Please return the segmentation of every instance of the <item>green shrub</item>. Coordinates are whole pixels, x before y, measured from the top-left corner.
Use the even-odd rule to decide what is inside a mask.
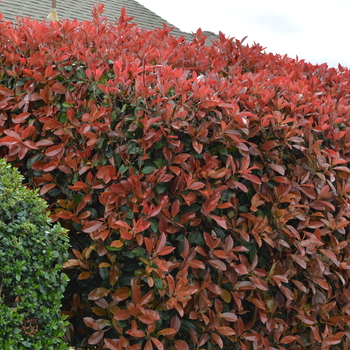
[[[16,169],[11,169],[11,166],[1,159],[0,164],[0,305],[0,348],[8,350],[13,349],[50,349],[55,350],[66,349],[67,345],[62,340],[65,323],[60,313],[61,302],[68,278],[62,271],[62,262],[68,249],[68,239],[65,234],[65,230],[58,224],[52,227],[50,220],[45,212],[46,206],[45,201],[38,197],[37,193],[29,190],[21,184],[22,177]]]

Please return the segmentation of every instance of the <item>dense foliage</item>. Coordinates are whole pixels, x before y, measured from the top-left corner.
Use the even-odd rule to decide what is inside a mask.
[[[67,344],[62,341],[66,326],[60,314],[61,302],[68,278],[62,271],[62,264],[65,257],[67,257],[68,239],[63,228],[58,224],[52,226],[46,213],[46,204],[44,200],[38,197],[37,193],[24,187],[21,182],[22,176],[1,158],[0,163],[0,305],[0,348],[6,350],[40,349],[57,350],[67,350]]]
[[[1,155],[20,169],[30,187],[40,188],[40,194],[50,203],[51,217],[70,230],[71,258],[64,264],[71,277],[63,310],[71,321],[66,340],[83,347],[115,350],[262,349],[350,349],[349,261],[350,249],[348,242],[350,175],[349,71],[340,66],[336,69],[265,53],[260,45],[244,46],[241,41],[220,36],[211,46],[205,46],[205,38],[199,29],[190,43],[170,35],[168,27],[147,32],[131,24],[124,11],[116,25],[101,17],[102,7],[95,7],[93,22],[65,21],[47,24],[22,19],[17,26],[5,21],[0,24],[0,113]]]

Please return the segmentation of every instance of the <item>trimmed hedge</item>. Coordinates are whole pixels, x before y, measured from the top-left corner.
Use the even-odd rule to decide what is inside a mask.
[[[209,47],[199,29],[190,43],[172,36],[166,27],[149,32],[132,25],[124,10],[116,25],[102,17],[102,7],[95,7],[93,22],[65,21],[47,24],[22,19],[17,27],[7,21],[0,24],[0,132],[1,154],[21,171],[29,185],[37,188],[50,205],[51,217],[70,230],[71,255],[64,265],[71,276],[63,308],[71,323],[66,335],[68,341],[81,347],[116,350],[137,349],[180,350],[219,349],[350,349],[349,278],[349,191],[350,175],[349,70],[341,66],[337,69],[265,53],[260,45],[244,46],[241,41],[222,36]]]
[[[22,185],[22,176],[1,158],[0,163],[0,303],[0,343],[1,349],[11,350],[34,349],[62,350],[67,349],[67,344],[62,341],[65,330],[65,324],[60,314],[61,302],[68,279],[62,271],[62,264],[67,254],[69,244],[63,228],[58,224],[51,226],[50,220],[45,212],[47,207],[45,201],[38,197],[37,191],[30,191]]]

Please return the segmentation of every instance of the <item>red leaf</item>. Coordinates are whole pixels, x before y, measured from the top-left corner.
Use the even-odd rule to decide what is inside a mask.
[[[102,298],[107,295],[109,294],[110,290],[102,287],[100,287],[95,289],[89,293],[88,298],[90,300],[96,300]]]
[[[158,255],[163,256],[161,255],[166,255],[170,254],[174,249],[175,251],[175,247],[167,246],[163,248],[162,248],[158,254]]]
[[[115,226],[123,227],[131,230],[131,229],[130,225],[123,221],[117,220],[119,221],[116,221],[112,224]]]
[[[233,267],[237,273],[242,274],[243,274],[243,275],[248,273],[249,272],[246,266],[242,264],[237,264],[239,265],[233,265]]]
[[[46,172],[50,172],[57,168],[58,164],[58,161],[52,161],[48,163],[44,166],[43,166],[42,170]]]
[[[285,170],[281,165],[273,164],[269,164],[269,167],[273,169],[276,172],[283,176],[284,176],[285,172]]]
[[[251,290],[256,289],[256,288],[253,283],[252,283],[249,281],[240,281],[238,282],[237,282],[234,288],[234,289],[243,290]]]
[[[181,224],[183,224],[193,219],[196,215],[196,213],[194,212],[188,212],[190,213],[186,213],[181,216],[179,222]]]
[[[243,246],[237,246],[232,249],[234,252],[245,252],[249,251],[248,248],[247,248]]]
[[[280,287],[281,283],[281,282],[288,283],[288,278],[286,276],[282,275],[276,275],[272,276],[272,278]]]
[[[262,290],[267,291],[269,290],[269,288],[266,282],[263,280],[253,275],[249,277],[250,281],[258,288]]]
[[[260,178],[252,174],[245,174],[247,175],[242,175],[242,177],[252,182],[260,185],[261,183],[261,182]]]
[[[226,267],[225,263],[222,262],[222,261],[215,259],[214,260],[210,260],[208,261],[209,263],[210,264],[215,268],[221,271],[226,271],[227,268]]]
[[[105,338],[104,341],[104,343],[105,347],[109,349],[110,350],[118,350],[120,349],[117,341],[112,339]]]
[[[91,309],[94,313],[95,314],[99,316],[106,316],[107,314],[106,310],[103,309],[103,308],[96,306],[94,307],[91,308]]]
[[[94,333],[89,337],[88,344],[93,345],[98,344],[100,342],[104,335],[104,331],[100,331],[102,330],[98,331]]]
[[[228,186],[230,186],[230,188],[234,188],[237,187],[242,191],[245,193],[248,193],[248,188],[243,184],[239,182],[231,180],[230,179],[227,183]]]
[[[303,322],[308,325],[312,325],[316,323],[316,320],[312,317],[308,315],[299,314],[298,316],[302,322]]]
[[[260,334],[245,334],[247,335],[243,335],[243,339],[244,338],[250,341],[258,341],[262,339],[262,335]]]
[[[112,298],[117,302],[122,301],[130,297],[131,293],[130,289],[126,287],[120,287],[112,296]]]
[[[8,97],[14,96],[16,94],[13,91],[4,86],[0,86],[0,95],[2,95]]]
[[[127,349],[130,350],[141,350],[141,345],[139,344],[135,344],[131,346]]]
[[[81,272],[78,276],[78,280],[82,280],[87,279],[90,277],[91,273],[88,271],[85,271]]]
[[[315,280],[323,289],[328,290],[330,289],[330,287],[328,283],[325,280],[317,278]]]
[[[24,113],[20,113],[20,114],[12,118],[12,121],[15,123],[21,123],[27,119],[31,114],[32,113],[25,112]]]
[[[222,291],[219,286],[212,282],[209,283],[207,288],[213,293],[218,295],[222,295]]]
[[[280,343],[284,344],[288,344],[296,340],[298,338],[295,336],[287,336],[283,337],[280,341]]]
[[[213,219],[213,220],[217,222],[218,225],[225,229],[227,229],[226,220],[223,218],[216,215],[209,215],[207,216]]]
[[[296,286],[296,287],[304,293],[307,294],[309,293],[309,289],[307,287],[306,288],[304,284],[299,281],[291,279],[293,280],[291,280]]]
[[[263,310],[265,310],[265,304],[262,300],[255,298],[249,298],[248,300],[259,308]]]
[[[194,141],[193,140],[192,145],[195,151],[199,154],[201,153],[203,149],[203,145],[197,142],[198,141]]]
[[[189,350],[189,346],[188,346],[187,342],[186,342],[182,340],[175,340],[175,348],[178,350]]]
[[[133,231],[135,234],[138,233],[142,232],[149,228],[151,226],[151,222],[144,222],[141,217],[141,219],[138,220],[134,226]]]
[[[201,182],[194,182],[186,189],[197,190],[198,190],[205,186],[205,184]]]
[[[67,90],[66,87],[65,87],[61,84],[57,82],[52,86],[51,85],[51,90],[59,94],[65,94]]]
[[[177,331],[173,328],[168,328],[164,329],[158,332],[157,335],[158,336],[163,335],[167,336],[165,335],[172,335],[177,333]]]
[[[324,342],[325,342],[325,344],[329,345],[333,345],[337,344],[341,342],[341,339],[340,339],[336,337],[331,337],[327,338]]]
[[[37,147],[44,147],[53,145],[53,142],[52,141],[47,139],[42,139],[44,140],[40,140],[36,143]]]
[[[350,169],[347,167],[341,166],[337,166],[339,167],[335,167],[332,169],[341,171],[345,172],[350,173]]]
[[[89,221],[85,223],[82,229],[83,232],[87,233],[91,233],[96,231],[102,224],[102,222],[101,221],[93,220],[94,221]]]
[[[62,219],[67,220],[71,219],[74,215],[74,214],[68,211],[64,210],[61,211],[56,214],[56,216]]]
[[[55,145],[50,147],[45,151],[45,155],[51,157],[53,157],[61,152],[63,148],[63,145],[61,144],[57,145]]]
[[[175,166],[169,166],[169,170],[170,170],[176,174],[177,176],[180,175],[181,169],[179,167]]]
[[[221,314],[221,317],[230,322],[235,322],[237,321],[237,317],[236,314],[230,312],[226,312]]]
[[[116,176],[116,168],[111,165],[107,165],[100,168],[97,173],[96,176],[98,179],[103,179],[104,182],[107,183]]]
[[[147,340],[147,341],[143,350],[153,350],[153,348],[151,340]]]
[[[260,146],[260,150],[267,151],[268,151],[275,147],[278,144],[274,141],[268,141],[266,142],[262,145]]]
[[[191,155],[187,154],[183,153],[184,154],[180,154],[176,156],[175,157],[173,163],[176,164],[181,164],[185,162],[190,156]]]
[[[338,263],[338,260],[335,254],[331,251],[327,249],[320,249],[321,252],[334,262],[337,263]]]
[[[167,261],[156,258],[155,261],[157,265],[159,268],[160,269],[165,272],[169,270],[169,269]]]
[[[130,311],[126,309],[124,309],[117,311],[114,315],[114,319],[119,320],[126,320],[130,318],[131,316]]]
[[[216,171],[212,170],[213,171],[209,171],[208,176],[208,177],[216,179],[222,178],[222,177],[226,176],[229,170],[227,168],[224,168],[220,169]]]
[[[221,259],[225,259],[227,258],[227,254],[222,250],[215,250],[214,249],[213,254],[216,256]]]
[[[21,141],[22,140],[17,140],[19,139],[11,136],[6,136],[0,139],[0,144],[4,145],[5,144],[10,145],[15,144]]]
[[[174,202],[171,207],[171,215],[173,219],[178,213],[180,209],[180,204],[179,200],[178,200],[174,201]]]
[[[141,305],[145,305],[150,302],[153,298],[153,296],[154,296],[152,291],[149,292],[141,298],[140,302],[138,303]]]
[[[211,338],[217,343],[220,348],[223,348],[223,341],[220,336],[214,333],[211,333]]]
[[[50,183],[45,185],[41,188],[40,193],[41,197],[42,196],[52,189],[56,187],[56,184],[54,183]]]
[[[89,186],[85,183],[80,181],[78,181],[72,186],[68,185],[68,189],[69,188],[72,190],[77,191],[88,187]]]
[[[138,319],[142,322],[146,324],[151,324],[155,322],[160,319],[160,317],[157,311],[148,309],[147,308],[144,312],[146,313],[143,315],[138,316]]]
[[[95,329],[95,320],[93,318],[89,317],[84,317],[83,320],[87,327]]]
[[[299,264],[302,268],[306,269],[307,265],[305,261],[305,259],[304,261],[301,257],[294,254],[291,254],[292,259]]]
[[[79,263],[78,259],[70,259],[62,265],[64,266],[62,267],[67,268],[75,266],[78,266],[79,264]]]
[[[126,333],[132,336],[140,338],[144,338],[146,335],[143,331],[136,329],[131,329],[127,331],[126,332]]]
[[[231,336],[235,334],[235,332],[232,328],[223,326],[221,327],[219,327],[215,330],[219,333],[226,336]]]
[[[151,339],[154,344],[157,348],[159,350],[164,350],[164,345],[157,339],[153,337],[151,337]]]
[[[196,293],[198,290],[198,288],[194,286],[190,286],[192,285],[184,287],[183,287],[175,291],[179,295],[183,294],[181,295],[190,295]]]
[[[300,191],[304,193],[308,198],[312,199],[316,199],[316,193],[314,189],[309,187],[303,186],[301,188],[300,186]]]
[[[272,180],[280,183],[289,183],[289,181],[286,177],[280,176],[276,176],[272,178]]]
[[[111,247],[120,248],[123,246],[123,242],[119,240],[116,240],[112,241],[110,245]]]
[[[191,266],[193,268],[205,269],[205,266],[203,262],[198,260],[192,260],[188,262],[189,266]]]

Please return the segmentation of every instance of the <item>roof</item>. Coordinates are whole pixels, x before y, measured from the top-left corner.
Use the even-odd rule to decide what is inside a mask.
[[[147,30],[152,30],[156,28],[162,28],[164,23],[169,27],[173,27],[172,34],[176,36],[184,36],[186,40],[191,40],[192,35],[182,31],[136,1],[134,0],[101,0],[97,1],[91,0],[57,0],[57,12],[60,19],[71,19],[86,20],[90,21],[92,18],[92,11],[94,3],[99,2],[104,4],[105,8],[104,16],[113,21],[119,18],[121,9],[125,7],[127,15],[135,18],[131,21],[139,26]],[[18,17],[31,17],[31,19],[44,20],[50,12],[52,4],[51,0],[0,0],[0,11],[3,15],[5,20],[14,20]],[[214,33],[204,32],[208,37],[206,42],[218,38]]]

